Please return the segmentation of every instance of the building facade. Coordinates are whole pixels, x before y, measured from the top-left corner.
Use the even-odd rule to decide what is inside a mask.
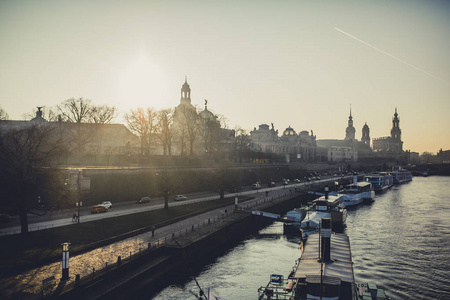
[[[401,130],[399,126],[400,121],[398,117],[397,109],[396,107],[392,123],[391,135],[386,137],[375,138],[373,141],[373,151],[378,152],[386,152],[395,153],[400,154],[398,153],[403,153],[403,143],[401,139]]]
[[[275,130],[273,124],[271,128],[266,124],[261,124],[258,129],[254,128],[254,130],[250,132],[250,137],[255,146],[255,150],[265,153],[271,153],[283,158],[287,162],[314,162],[316,155],[316,138],[311,131],[311,136],[308,131],[302,131],[298,134],[291,126],[285,129],[280,137],[278,135],[278,130]]]

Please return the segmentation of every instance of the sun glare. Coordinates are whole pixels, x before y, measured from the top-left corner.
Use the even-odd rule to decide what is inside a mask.
[[[120,75],[119,90],[122,107],[127,110],[131,109],[135,109],[139,107],[144,107],[165,108],[164,103],[167,96],[167,83],[162,71],[146,57],[142,56],[140,58],[126,67]]]

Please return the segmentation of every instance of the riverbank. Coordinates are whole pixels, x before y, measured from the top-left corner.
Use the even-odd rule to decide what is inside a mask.
[[[121,266],[111,271],[103,277],[84,283],[77,288],[73,289],[61,296],[65,299],[112,299],[138,299],[143,297],[148,298],[170,283],[174,276],[184,273],[200,261],[226,249],[246,236],[274,221],[269,219],[261,219],[251,214],[251,208],[261,209],[276,213],[283,213],[315,197],[307,194],[287,193],[277,199],[266,199],[269,201],[262,201],[246,210],[230,212],[213,225],[190,229],[188,234],[173,237],[160,248],[150,254],[146,254],[126,266]],[[102,281],[102,291],[91,287]]]
[[[61,252],[61,242],[71,242],[71,257],[96,248],[149,231],[153,225],[157,229],[190,217],[234,203],[234,198],[222,199],[174,207],[167,210],[162,209],[118,217],[60,227],[39,231],[30,232],[26,235],[13,235],[0,237],[0,242],[9,247],[0,247],[0,278],[8,277],[39,266],[60,260]],[[241,196],[241,201],[251,198]]]

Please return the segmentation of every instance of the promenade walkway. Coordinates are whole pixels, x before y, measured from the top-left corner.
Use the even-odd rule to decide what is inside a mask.
[[[75,283],[75,275],[79,274],[81,279],[86,278],[92,278],[103,269],[116,265],[119,255],[125,263],[127,259],[131,259],[144,251],[160,246],[176,237],[185,234],[189,234],[193,229],[209,226],[219,226],[227,222],[233,213],[234,205],[230,206],[214,210],[156,229],[153,237],[151,231],[102,247],[93,250],[70,258],[70,274],[71,278],[65,283],[65,288],[73,287]],[[23,273],[19,275],[0,280],[0,299],[14,299],[18,297],[26,299],[32,299],[41,293],[43,285],[43,280],[54,276],[56,284],[60,282],[61,274],[61,262],[55,262]],[[294,190],[292,185],[291,191],[288,189],[271,189],[268,197],[264,190],[243,192],[241,194],[252,194],[254,199],[240,204],[240,206],[249,208],[256,207],[262,203],[287,196],[291,196]],[[68,223],[60,222],[61,226]]]

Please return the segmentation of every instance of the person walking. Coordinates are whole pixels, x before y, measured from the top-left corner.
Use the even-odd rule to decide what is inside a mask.
[[[74,211],[72,218],[72,222],[73,222],[77,220],[77,216],[75,212]]]
[[[152,225],[151,228],[152,233],[152,237],[154,237],[155,232],[155,228],[156,229],[154,225]]]

